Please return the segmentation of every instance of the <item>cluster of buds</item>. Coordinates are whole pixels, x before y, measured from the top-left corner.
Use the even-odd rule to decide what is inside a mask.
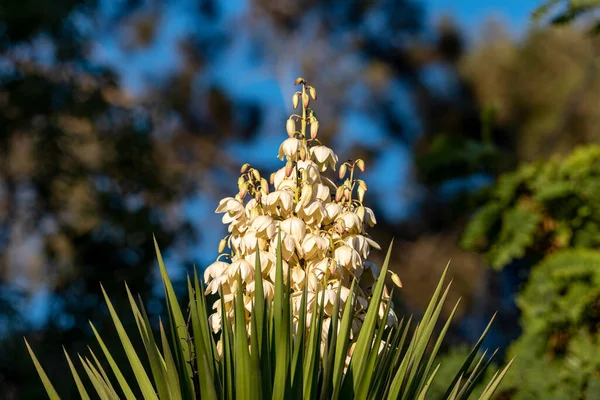
[[[255,274],[262,273],[264,294],[269,300],[273,300],[278,239],[281,243],[284,282],[289,277],[294,314],[293,319],[294,329],[301,323],[309,325],[311,318],[310,311],[305,321],[299,321],[302,292],[307,285],[307,310],[312,310],[313,301],[324,301],[323,335],[326,336],[334,313],[340,315],[346,301],[350,299],[350,287],[354,278],[359,282],[352,331],[355,336],[363,323],[373,286],[379,275],[379,268],[368,259],[371,249],[381,247],[365,233],[366,226],[374,227],[376,220],[373,211],[363,205],[364,194],[368,189],[364,181],[356,177],[358,171],[365,171],[364,160],[349,161],[342,163],[339,169],[339,185],[322,174],[335,169],[339,159],[334,152],[318,140],[319,124],[309,102],[317,98],[315,89],[299,77],[295,83],[303,88],[294,94],[292,101],[294,109],[301,107],[301,113],[291,115],[286,124],[288,138],[284,140],[279,149],[279,157],[286,164],[266,180],[259,171],[248,164],[242,166],[236,195],[221,200],[215,212],[224,214],[222,220],[228,227],[228,235],[219,243],[219,258],[205,270],[206,292],[214,294],[220,291],[220,299],[215,302],[210,320],[213,331],[218,333],[225,318],[233,323],[234,298],[238,285],[242,285],[248,330],[255,291]],[[386,304],[391,299],[386,287],[379,313],[391,325],[397,321],[392,310],[385,316]],[[259,251],[260,271],[255,270],[256,251]],[[392,273],[394,284],[401,286],[398,276]],[[333,308],[339,291],[340,303],[338,309]],[[221,315],[221,302],[224,302],[226,316]],[[230,254],[223,253],[228,246]]]

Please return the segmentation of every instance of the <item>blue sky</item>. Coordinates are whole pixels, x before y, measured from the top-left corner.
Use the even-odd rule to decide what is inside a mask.
[[[480,31],[484,24],[492,17],[505,23],[511,33],[516,35],[520,35],[524,33],[528,26],[531,13],[541,2],[536,0],[426,0],[424,2],[430,22],[434,22],[441,15],[446,14],[454,17],[461,27],[471,35],[475,34]]]

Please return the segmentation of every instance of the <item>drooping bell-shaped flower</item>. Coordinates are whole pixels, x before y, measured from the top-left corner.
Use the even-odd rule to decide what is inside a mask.
[[[320,145],[318,146],[313,146],[310,150],[311,157],[314,161],[319,167],[322,172],[327,170],[328,166],[335,171],[338,158],[333,151],[333,150],[325,146]]]
[[[295,161],[297,155],[300,150],[302,146],[302,142],[295,138],[288,138],[281,144],[279,148],[278,156],[282,161],[286,156]]]

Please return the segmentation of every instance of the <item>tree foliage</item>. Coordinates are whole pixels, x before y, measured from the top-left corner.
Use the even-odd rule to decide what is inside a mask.
[[[579,399],[595,399],[600,391],[600,333],[597,329],[600,325],[600,251],[585,249],[565,249],[547,257],[539,264],[534,267],[527,284],[517,301],[522,313],[522,321],[523,333],[509,350],[509,355],[516,358],[514,368],[508,376],[508,382],[504,390],[509,393],[514,393],[513,399],[518,400],[537,398],[556,400]]]
[[[564,159],[556,157],[546,162],[538,162],[522,166],[514,172],[503,175],[490,192],[484,205],[478,209],[467,226],[461,240],[462,245],[469,249],[483,252],[491,265],[499,269],[513,261],[527,257],[535,261],[559,249],[572,247],[579,248],[597,248],[600,244],[600,185],[598,179],[600,172],[600,146],[587,146],[578,149]]]
[[[500,269],[514,262],[525,260],[532,270],[523,290],[516,299],[522,314],[521,323],[523,332],[510,348],[508,355],[517,358],[515,370],[510,374],[506,392],[516,399],[542,398],[551,399],[594,399],[600,387],[600,335],[598,329],[600,322],[600,209],[600,147],[590,145],[578,149],[565,158],[555,157],[548,161],[523,165],[514,172],[503,175],[487,195],[486,201],[472,217],[462,237],[463,246],[484,253],[487,260],[494,267]]]

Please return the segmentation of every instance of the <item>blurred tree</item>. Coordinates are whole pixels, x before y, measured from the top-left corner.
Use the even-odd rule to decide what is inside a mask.
[[[503,175],[470,221],[462,237],[462,246],[482,252],[493,267],[500,269],[518,260],[531,269],[531,275],[517,301],[522,314],[521,322],[523,333],[510,348],[509,355],[518,358],[509,376],[506,392],[518,399],[538,398],[551,399],[593,398],[600,388],[600,365],[598,359],[600,315],[599,311],[600,297],[599,287],[600,236],[600,187],[597,180],[600,175],[600,146],[590,145],[576,150],[566,158],[555,157],[549,161],[523,165],[514,172]],[[555,380],[548,380],[547,376],[556,376]]]
[[[0,293],[0,304],[10,304],[24,315],[1,313],[0,398],[39,398],[39,387],[28,384],[36,377],[23,351],[22,335],[26,334],[56,367],[50,369],[55,376],[64,372],[64,359],[56,342],[68,343],[74,351],[84,351],[81,341],[89,332],[87,320],[104,321],[106,310],[101,306],[100,281],[109,292],[123,291],[123,281],[127,281],[133,291],[148,297],[155,282],[149,268],[154,264],[152,232],[165,248],[189,237],[192,232],[178,210],[184,188],[180,171],[163,163],[165,152],[159,139],[153,136],[153,114],[139,106],[122,91],[113,72],[94,64],[88,57],[89,50],[85,27],[93,23],[96,2],[56,1],[4,2],[0,7],[0,63],[0,268],[0,283],[4,289]]]
[[[571,24],[581,25],[592,33],[596,34],[600,32],[600,23],[595,17],[595,13],[600,7],[600,1],[596,0],[546,0],[534,11],[533,16],[534,20],[549,20],[549,22],[556,25]]]

